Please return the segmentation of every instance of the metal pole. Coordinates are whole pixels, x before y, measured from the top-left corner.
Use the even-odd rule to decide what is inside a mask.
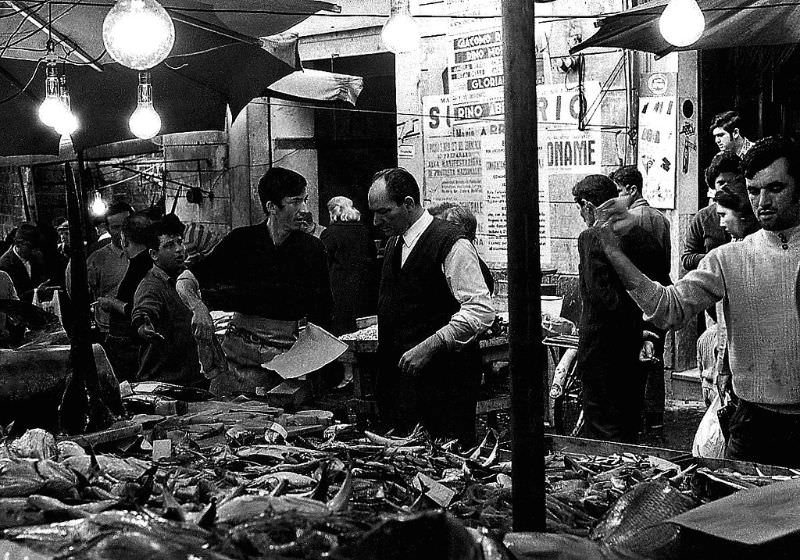
[[[71,434],[82,433],[87,429],[96,430],[105,428],[113,422],[112,415],[102,399],[92,346],[90,330],[89,297],[83,229],[79,192],[81,188],[80,173],[84,170],[79,168],[79,181],[76,185],[72,169],[69,163],[65,163],[66,195],[71,247],[72,321],[70,335],[70,373],[59,410],[61,429]]]
[[[510,368],[511,378],[512,471],[514,483],[512,493],[514,531],[544,531],[545,525],[543,394],[544,374],[541,367],[544,354],[541,338],[541,280],[539,238],[538,174],[535,43],[534,34],[534,3],[529,0],[503,0],[502,7],[505,89],[505,134],[507,210]]]

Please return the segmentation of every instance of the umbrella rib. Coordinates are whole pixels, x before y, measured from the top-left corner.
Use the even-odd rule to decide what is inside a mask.
[[[48,23],[42,18],[25,6],[14,0],[2,0],[8,5],[32,24],[40,31],[45,32],[50,32],[53,39],[59,43],[66,45],[71,49],[78,59],[98,72],[104,71],[101,66],[95,62],[93,58],[70,39],[54,29],[48,29]]]

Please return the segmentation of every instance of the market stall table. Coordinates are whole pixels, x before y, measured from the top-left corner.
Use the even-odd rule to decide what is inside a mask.
[[[345,369],[345,379],[353,379],[353,397],[349,404],[350,415],[360,422],[373,423],[376,415],[374,389],[377,372],[377,352],[378,346],[376,326],[371,326],[340,338],[347,343],[349,348],[339,359]],[[481,360],[485,369],[490,369],[495,364],[508,361],[508,336],[501,335],[479,340]],[[479,401],[476,407],[476,414],[489,414],[489,424],[496,423],[496,413],[510,409],[510,398],[506,391],[491,391],[494,393]],[[365,338],[374,335],[374,338]]]

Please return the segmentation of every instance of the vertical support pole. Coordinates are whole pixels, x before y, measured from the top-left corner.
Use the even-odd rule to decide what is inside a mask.
[[[70,374],[59,409],[61,429],[71,434],[82,433],[87,429],[103,429],[112,423],[113,419],[101,396],[97,370],[92,349],[89,308],[89,296],[86,263],[86,252],[83,241],[84,236],[79,192],[81,188],[80,181],[82,177],[82,158],[79,158],[79,181],[77,185],[69,162],[64,164],[66,183],[67,210],[70,230],[71,262],[71,274],[73,319],[70,335]]]
[[[534,3],[529,0],[503,0],[502,7],[505,89],[505,139],[509,291],[512,452],[512,471],[514,482],[512,493],[514,531],[543,531],[545,527],[543,392],[544,372],[542,367],[544,352],[541,336],[541,280],[539,238],[539,226],[535,43],[534,30]]]

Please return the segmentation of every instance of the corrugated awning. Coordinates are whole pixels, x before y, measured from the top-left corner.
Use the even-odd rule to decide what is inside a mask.
[[[363,88],[363,77],[306,69],[300,71],[296,71],[280,79],[269,86],[269,91],[283,96],[320,101],[344,101],[354,105]]]
[[[700,39],[688,47],[675,47],[664,40],[658,28],[658,20],[668,2],[664,0],[659,0],[624,12],[600,18],[598,32],[594,35],[571,49],[572,54],[591,47],[615,47],[650,52],[662,56],[677,50],[696,50],[800,43],[800,7],[794,2],[786,2],[782,0],[697,0],[705,18],[706,27]]]

